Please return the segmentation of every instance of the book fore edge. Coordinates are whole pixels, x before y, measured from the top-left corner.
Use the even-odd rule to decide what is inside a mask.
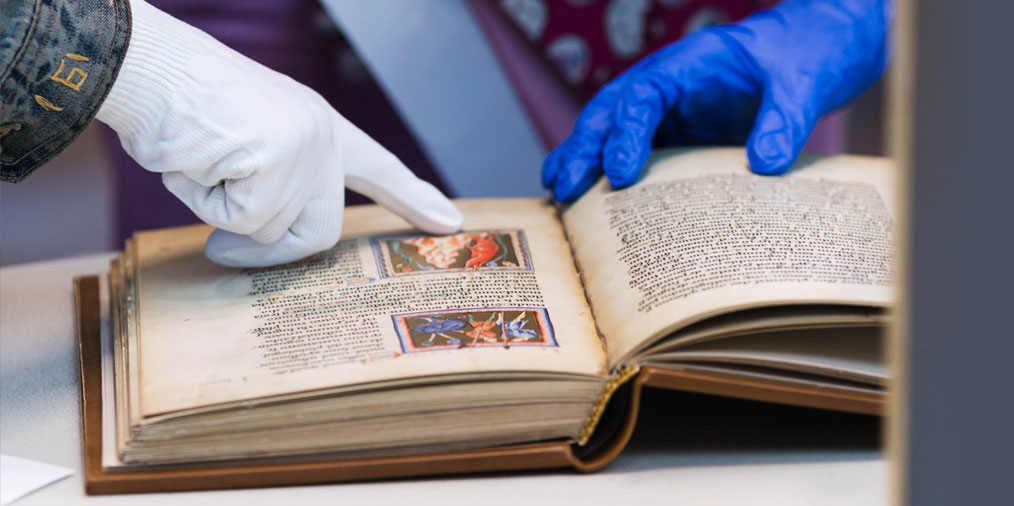
[[[635,376],[639,370],[639,366],[635,365],[629,365],[611,376],[605,384],[600,392],[596,401],[584,422],[579,435],[578,445],[583,446],[587,444],[595,430],[600,419],[612,396],[619,387]]]

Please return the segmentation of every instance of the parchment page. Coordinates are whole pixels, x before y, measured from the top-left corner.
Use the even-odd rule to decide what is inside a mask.
[[[302,261],[275,268],[238,270],[217,266],[203,257],[203,243],[211,228],[199,226],[137,234],[138,277],[141,402],[145,416],[213,404],[337,386],[446,374],[524,371],[595,375],[605,374],[605,357],[554,207],[535,199],[457,201],[466,219],[462,233],[435,238],[411,229],[404,221],[378,206],[346,208],[343,240],[331,250]]]
[[[785,177],[760,176],[750,173],[742,147],[657,152],[649,161],[643,179],[630,188],[613,192],[604,178],[562,215],[596,320],[605,340],[610,367],[624,361],[650,342],[692,322],[735,309],[787,303],[835,303],[884,306],[892,300],[892,165],[886,160],[866,157],[836,156],[819,159],[803,157]]]

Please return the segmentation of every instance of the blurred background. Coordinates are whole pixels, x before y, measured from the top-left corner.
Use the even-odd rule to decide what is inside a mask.
[[[342,114],[388,148],[419,175],[454,197],[548,196],[538,181],[543,156],[568,134],[582,105],[599,87],[646,54],[702,26],[738,20],[774,0],[430,0],[370,2],[334,0],[149,0],[152,4],[205,31],[241,53],[318,91]],[[124,152],[112,131],[96,121],[65,152],[20,184],[0,184],[0,264],[7,265],[118,249],[134,231],[197,222],[193,214],[162,187],[160,176],[140,169]],[[879,84],[848,107],[823,118],[804,150],[813,152],[883,154],[883,94]],[[349,194],[349,203],[367,202],[361,196]]]
[[[543,155],[567,134],[580,107],[596,88],[646,53],[698,27],[740,18],[771,1],[725,0],[324,0],[149,0],[168,12],[201,28],[241,52],[318,90],[342,113],[399,156],[409,167],[453,196],[545,195],[538,178]],[[891,93],[892,145],[907,184],[903,186],[901,307],[893,366],[899,371],[890,435],[896,504],[1002,504],[1009,491],[1012,419],[1010,357],[1014,357],[1008,313],[1011,299],[1011,220],[1010,118],[1014,117],[1014,66],[1010,65],[1014,3],[985,0],[922,2],[897,0],[897,49]],[[160,178],[133,165],[104,126],[95,123],[57,159],[19,185],[0,184],[0,263],[5,265],[117,249],[132,231],[197,221],[161,187]],[[810,152],[883,154],[883,86],[877,85],[848,108],[824,118],[806,148]]]

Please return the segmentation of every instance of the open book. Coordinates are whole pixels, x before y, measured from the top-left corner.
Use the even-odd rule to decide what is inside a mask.
[[[717,379],[724,394],[846,410],[874,412],[887,376],[881,354],[881,334],[892,295],[892,165],[883,159],[847,156],[802,159],[786,177],[751,175],[741,147],[657,152],[640,182],[617,192],[601,181],[576,203],[562,210],[540,199],[458,200],[466,221],[462,232],[447,236],[422,235],[390,212],[376,206],[346,208],[344,237],[333,249],[298,262],[271,268],[239,270],[218,266],[203,258],[203,244],[211,228],[196,226],[137,233],[112,266],[109,285],[114,326],[106,344],[113,353],[104,373],[104,468],[111,471],[278,461],[370,459],[507,447],[552,440],[579,448],[594,439],[612,393],[643,370]]]

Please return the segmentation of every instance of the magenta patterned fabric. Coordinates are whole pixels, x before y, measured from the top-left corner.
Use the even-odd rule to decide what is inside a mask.
[[[776,0],[500,0],[500,7],[533,45],[556,66],[559,74],[582,98],[590,98],[598,88],[645,55],[701,27],[739,20],[756,10],[775,4]]]
[[[779,0],[500,0],[486,4],[487,0],[468,0],[510,78],[547,149],[552,149],[568,135],[583,102],[590,98],[598,88],[648,53],[698,28],[712,24],[738,21],[758,9],[774,6]],[[831,154],[845,151],[850,111],[846,109],[829,114],[820,120],[803,151]]]

